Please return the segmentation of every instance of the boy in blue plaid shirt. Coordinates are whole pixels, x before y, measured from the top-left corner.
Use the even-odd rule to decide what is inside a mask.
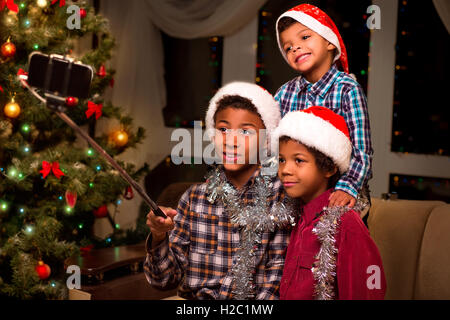
[[[357,199],[370,204],[370,199],[367,182],[372,176],[371,167],[373,152],[371,144],[369,119],[366,98],[361,86],[349,75],[346,50],[338,29],[328,15],[318,8],[309,4],[302,4],[291,9],[281,15],[278,19],[276,24],[278,45],[284,58],[293,69],[298,71],[301,75],[284,84],[276,93],[275,98],[280,104],[282,116],[291,111],[303,110],[312,106],[324,106],[344,117],[348,126],[353,147],[352,157],[349,170],[340,179],[330,197],[330,206],[346,206],[353,207]]]
[[[168,218],[156,217],[151,211],[147,217],[147,224],[150,228],[150,234],[147,240],[147,257],[144,264],[144,272],[148,282],[153,286],[164,288],[178,287],[178,295],[187,299],[278,299],[279,295],[278,291],[284,263],[284,254],[289,238],[289,231],[276,229],[272,217],[280,217],[279,203],[283,201],[284,195],[280,182],[276,177],[276,170],[268,177],[259,163],[262,155],[259,151],[260,140],[264,139],[261,129],[266,129],[268,138],[281,119],[279,106],[270,93],[257,85],[243,82],[233,82],[221,88],[211,100],[206,117],[206,129],[215,132],[213,139],[217,154],[223,161],[205,183],[193,185],[184,193],[179,202],[177,210],[162,208]],[[257,157],[252,157],[251,150],[258,153]],[[238,132],[229,139],[228,134]]]

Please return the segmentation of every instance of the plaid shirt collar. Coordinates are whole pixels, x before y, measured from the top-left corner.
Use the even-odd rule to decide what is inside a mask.
[[[337,68],[334,63],[331,67],[320,80],[313,84],[307,81],[304,77],[300,76],[299,79],[299,84],[298,84],[300,92],[310,87],[310,89],[314,94],[324,98],[328,91],[341,73]]]

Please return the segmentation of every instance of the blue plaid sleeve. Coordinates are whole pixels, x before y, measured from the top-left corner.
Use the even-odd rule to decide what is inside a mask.
[[[373,153],[370,132],[370,127],[367,104],[366,98],[362,89],[359,85],[354,87],[345,94],[343,98],[343,114],[349,129],[350,136],[353,146],[352,155],[349,170],[343,175],[336,185],[335,189],[343,191],[356,198],[360,192],[363,186],[372,177],[371,169]]]

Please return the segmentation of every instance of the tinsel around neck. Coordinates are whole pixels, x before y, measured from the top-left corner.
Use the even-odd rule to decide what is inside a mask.
[[[324,207],[319,221],[315,226],[312,231],[317,237],[321,245],[318,253],[317,253],[312,271],[315,282],[314,287],[314,295],[316,300],[333,300],[335,297],[335,292],[336,266],[338,250],[336,246],[336,235],[339,229],[342,215],[351,210],[347,207]],[[367,203],[363,200],[357,202],[353,210],[360,212],[367,206]]]
[[[274,196],[273,183],[274,175],[267,174],[263,174],[267,168],[261,168],[256,176],[254,181],[249,187],[240,193],[233,185],[229,183],[221,166],[218,166],[207,175],[207,198],[210,203],[221,202],[230,218],[231,223],[240,227],[240,245],[233,258],[234,262],[231,272],[232,279],[234,284],[233,291],[233,298],[240,300],[254,298],[255,292],[255,288],[253,276],[256,267],[255,258],[255,251],[262,242],[262,234],[267,231],[273,232],[278,227],[285,227],[295,224],[292,207],[288,204],[279,202],[275,203],[273,206],[269,206],[270,198]],[[251,192],[253,197],[251,203],[244,203],[241,196],[246,192]]]

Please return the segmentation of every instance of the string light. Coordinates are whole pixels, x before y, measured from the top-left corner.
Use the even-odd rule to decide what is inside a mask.
[[[32,235],[34,232],[34,226],[32,225],[26,225],[24,229],[24,233],[28,235]]]
[[[37,3],[37,5],[41,8],[43,8],[47,6],[47,1],[45,0],[38,0]]]
[[[22,129],[22,132],[27,133],[30,131],[30,126],[28,124],[24,124],[21,129]]]
[[[13,168],[14,169],[9,170],[9,176],[14,178],[16,176],[17,172],[17,170]]]

